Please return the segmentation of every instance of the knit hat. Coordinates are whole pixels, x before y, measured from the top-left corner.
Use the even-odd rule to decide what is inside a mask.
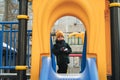
[[[64,37],[64,33],[62,31],[58,30],[56,32],[56,38],[60,37],[60,36]]]

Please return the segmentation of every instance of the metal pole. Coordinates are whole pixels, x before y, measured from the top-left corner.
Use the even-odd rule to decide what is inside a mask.
[[[24,65],[25,67],[26,63],[26,53],[27,49],[26,51],[27,47],[27,19],[19,19],[19,24],[18,39],[18,65]],[[28,6],[28,0],[19,0],[19,15],[27,15],[28,11],[27,12]],[[27,80],[26,74],[26,70],[20,70],[22,71],[18,71],[18,80]]]
[[[112,59],[112,80],[120,80],[120,3],[119,5],[120,0],[110,0],[110,11],[111,25],[111,51],[112,55],[111,53]],[[111,4],[114,3],[118,5]]]

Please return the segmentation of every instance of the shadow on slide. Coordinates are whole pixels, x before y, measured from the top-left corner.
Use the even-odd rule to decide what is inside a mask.
[[[58,74],[53,70],[52,66],[52,62],[50,57],[43,57],[42,60],[42,65],[41,69],[40,76],[39,80],[100,80],[98,78],[98,74],[96,64],[96,59],[94,58],[88,58],[86,64],[85,68],[83,72],[79,74]]]

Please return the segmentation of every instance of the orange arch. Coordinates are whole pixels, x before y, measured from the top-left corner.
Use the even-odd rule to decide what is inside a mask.
[[[82,0],[54,0],[50,1],[46,0],[33,0],[33,26],[32,45],[32,63],[31,76],[31,80],[38,80],[39,76],[39,72],[41,67],[41,54],[44,55],[50,55],[50,35],[51,29],[55,21],[59,18],[63,16],[74,16],[81,20],[84,24],[86,28],[87,32],[87,40],[88,38],[87,45],[87,53],[92,54],[94,54],[93,53],[97,55],[97,63],[100,80],[106,80],[106,47],[105,28],[105,13],[104,15],[105,4],[104,0],[97,1],[95,0],[88,0],[90,1]]]

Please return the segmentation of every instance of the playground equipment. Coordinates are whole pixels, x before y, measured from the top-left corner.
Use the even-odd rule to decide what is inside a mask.
[[[27,49],[26,53],[27,51],[26,62],[27,64],[23,66],[24,65],[18,66],[17,63],[18,63],[17,60],[18,51],[17,48],[18,38],[17,40],[18,36],[18,22],[0,22],[1,29],[0,32],[0,78],[1,80],[5,79],[9,79],[16,80],[17,78],[17,70],[24,70],[22,69],[27,70],[29,67],[30,69],[30,55],[31,55],[29,51],[30,51],[30,43],[29,45],[31,33],[32,32],[31,30],[27,30]],[[27,72],[27,77],[28,79],[30,75]],[[13,31],[14,26],[15,28]],[[6,28],[7,25],[7,30]]]
[[[120,60],[119,51],[120,45],[118,44],[120,39],[119,28],[119,10],[120,4],[118,0],[110,0],[111,20],[111,32],[110,30],[110,21],[109,0],[99,0],[101,1],[91,0],[88,1],[84,0],[53,0],[49,2],[48,0],[32,0],[33,2],[33,12],[34,16],[33,25],[33,37],[32,41],[33,46],[32,51],[32,63],[31,76],[31,80],[38,80],[44,76],[40,76],[40,73],[45,69],[41,69],[44,68],[46,62],[47,66],[48,64],[47,71],[49,68],[52,72],[51,66],[50,49],[50,33],[53,23],[59,18],[67,15],[74,16],[80,19],[84,24],[86,28],[87,34],[87,55],[93,55],[96,59],[97,66],[97,70],[96,71],[95,62],[92,58],[91,60],[87,59],[88,60],[87,67],[83,72],[84,72],[89,75],[87,76],[85,74],[80,77],[73,76],[72,77],[65,75],[61,76],[56,74],[57,73],[51,72],[50,71],[52,79],[57,79],[60,77],[60,79],[79,79],[86,77],[85,79],[91,79],[87,77],[89,76],[90,78],[90,73],[86,72],[91,69],[88,68],[89,62],[93,63],[93,69],[95,72],[98,70],[98,75],[100,80],[106,80],[106,75],[109,74],[111,75],[111,65],[110,54],[112,50],[112,75],[113,80],[120,80],[120,64]],[[27,14],[27,4],[28,0],[19,0],[20,2],[20,14],[18,17],[20,23],[19,24],[20,27],[19,30],[20,31],[19,40],[22,39],[19,43],[19,47],[20,47],[18,51],[22,56],[26,55],[26,46],[24,46],[26,40],[26,36],[27,28],[26,30],[28,17]],[[25,70],[22,69],[19,74],[19,80],[26,80],[25,74]],[[19,65],[24,65],[25,63],[25,58],[23,58]],[[14,67],[10,67],[10,68],[15,69],[15,65]],[[0,56],[0,61],[2,58],[2,56]],[[0,62],[0,67],[2,64],[2,62]],[[111,39],[110,38],[110,31],[111,33]],[[48,76],[46,74],[47,78],[48,80]],[[2,45],[3,43],[4,42],[0,43]],[[55,77],[52,75],[56,75]],[[111,43],[110,45],[110,39]],[[23,40],[24,42],[21,41]],[[43,67],[41,68],[42,65]],[[4,67],[7,68],[9,67]]]
[[[99,0],[101,1],[91,0],[87,1],[83,0],[54,0],[50,1],[50,5],[48,0],[43,0],[45,1],[39,0],[33,0],[33,4],[32,2],[33,8],[33,18],[34,16],[33,23],[33,28],[32,47],[32,61],[31,76],[31,80],[39,80],[40,74],[42,67],[46,65],[48,61],[50,64],[51,60],[50,62],[51,59],[46,58],[42,60],[42,57],[45,56],[50,57],[50,35],[51,29],[55,21],[59,18],[63,16],[69,15],[70,16],[74,16],[81,20],[84,24],[86,28],[87,40],[87,55],[93,56],[96,58],[97,68],[98,72],[99,80],[107,80],[107,77],[106,77],[108,73],[111,74],[111,68],[110,70],[111,63],[110,65],[110,36],[109,13],[109,8],[107,0]],[[65,75],[64,77],[63,75],[61,79],[64,79]],[[43,66],[43,61],[45,61],[45,63]],[[49,69],[48,67],[46,68],[51,70],[49,66]],[[94,61],[91,62],[94,63]],[[57,79],[57,78],[58,77],[54,78]],[[72,80],[74,78],[73,76]],[[70,80],[67,78],[66,78],[66,79]],[[48,75],[44,76],[45,77]],[[108,56],[109,58],[107,58]],[[91,80],[90,78],[89,80]]]
[[[69,34],[68,38],[72,38],[70,37],[74,36],[79,39],[80,37],[82,41],[82,45],[84,42],[84,34],[86,33],[82,32],[80,33],[76,32],[72,32],[74,33]],[[78,44],[79,44],[79,43],[78,42]]]
[[[55,60],[53,62],[53,58],[52,57],[52,61],[50,57],[49,58],[45,58],[45,56],[42,60],[44,61],[42,61],[42,65],[40,75],[40,80],[63,80],[63,79],[67,80],[71,79],[69,80],[98,80],[98,74],[95,60],[93,59],[87,59],[86,61],[86,44],[87,46],[86,42],[87,40],[85,35],[84,44],[82,55],[81,70],[80,72],[82,73],[76,75],[76,74],[71,75],[71,74],[64,75],[66,74],[62,75],[60,73],[60,75],[56,73],[55,68],[54,70],[55,66],[53,64]],[[44,76],[45,74],[46,76],[47,77]],[[82,33],[81,34],[82,36]],[[45,64],[47,65],[44,65]]]
[[[52,64],[51,60],[50,59],[52,58],[48,57],[43,57],[42,62],[43,67],[42,65],[43,69],[42,67],[41,72],[40,79],[38,80],[99,80],[98,77],[97,73],[98,75],[97,70],[96,63],[94,59],[87,59],[86,67],[83,73],[79,74],[65,74],[67,75],[63,74],[56,74],[56,72],[54,72],[51,64]],[[47,65],[44,65],[45,64]]]

